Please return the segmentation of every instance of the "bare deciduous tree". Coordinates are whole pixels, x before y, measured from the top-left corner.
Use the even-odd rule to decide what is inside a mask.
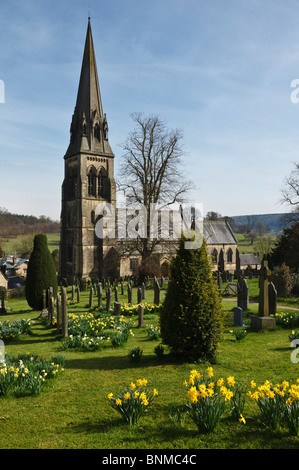
[[[143,262],[151,257],[158,240],[150,240],[150,204],[157,204],[161,208],[177,203],[184,203],[187,193],[191,186],[184,173],[182,166],[185,153],[182,144],[182,131],[178,129],[168,129],[165,123],[157,116],[145,116],[141,113],[133,113],[132,118],[136,127],[129,135],[123,146],[123,155],[117,184],[119,189],[125,192],[127,204],[141,204],[146,210],[146,236],[137,240],[133,247],[141,254]]]

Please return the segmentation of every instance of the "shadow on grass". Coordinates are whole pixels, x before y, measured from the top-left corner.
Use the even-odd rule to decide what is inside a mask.
[[[66,367],[70,369],[88,369],[111,370],[128,369],[132,368],[136,369],[141,368],[160,366],[172,364],[180,364],[185,362],[176,359],[176,357],[169,354],[162,360],[158,360],[156,356],[152,355],[143,355],[139,362],[135,362],[129,359],[127,351],[123,356],[120,355],[116,356],[110,355],[112,356],[89,358],[67,359]],[[80,352],[80,353],[82,357],[82,352]]]

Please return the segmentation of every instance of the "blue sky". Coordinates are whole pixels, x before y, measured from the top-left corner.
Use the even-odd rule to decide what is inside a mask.
[[[69,129],[77,92],[87,25],[89,6],[104,111],[108,117],[110,143],[115,154],[115,171],[117,175],[122,150],[120,146],[134,126],[130,116],[132,112],[157,113],[170,127],[183,129],[186,157],[183,166],[197,188],[190,194],[193,201],[202,202],[205,212],[213,210],[224,215],[262,214],[287,211],[288,207],[279,204],[285,177],[292,171],[293,162],[299,161],[299,105],[291,102],[291,81],[299,77],[299,0],[262,0],[151,0],[108,0],[59,0],[0,0],[0,79],[5,83],[5,103],[0,103],[0,159],[1,167],[0,206],[14,213],[45,215],[57,220],[60,216],[61,185],[63,180],[64,162],[63,158],[69,142]]]

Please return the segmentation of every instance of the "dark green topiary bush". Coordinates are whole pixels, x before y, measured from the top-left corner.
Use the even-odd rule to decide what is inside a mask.
[[[48,248],[46,235],[40,234],[35,236],[34,241],[34,247],[29,260],[25,290],[26,298],[29,306],[35,310],[41,310],[43,307],[43,290],[52,287],[54,296],[56,296],[57,290],[57,279],[55,265],[53,258]]]
[[[223,326],[223,316],[221,302],[216,284],[212,274],[205,241],[199,249],[184,249],[184,239],[181,239],[178,252],[171,265],[171,277],[163,304],[160,310],[160,325],[162,341],[171,348],[173,352],[191,361],[201,360],[214,362],[218,345],[221,339]]]

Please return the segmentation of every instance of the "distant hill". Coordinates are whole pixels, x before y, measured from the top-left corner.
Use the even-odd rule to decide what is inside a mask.
[[[12,214],[8,210],[4,208],[0,208],[0,237],[15,237],[21,235],[25,235],[35,233],[43,233],[47,234],[52,233],[58,233],[60,225],[59,222],[51,220],[49,217],[43,216],[38,217],[30,215],[26,215]]]
[[[236,228],[244,224],[247,224],[249,220],[256,223],[260,221],[266,226],[271,234],[275,235],[279,235],[285,227],[282,217],[286,215],[285,213],[277,213],[275,214],[263,214],[234,216],[230,217],[234,220]],[[254,226],[253,229],[254,231]]]

